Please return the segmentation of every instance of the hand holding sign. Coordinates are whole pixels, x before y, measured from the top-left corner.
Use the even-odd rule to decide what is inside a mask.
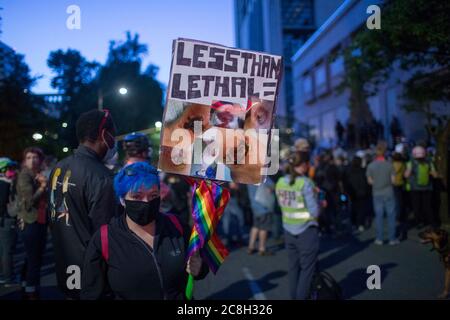
[[[193,277],[200,273],[202,260],[206,262],[214,274],[229,253],[217,235],[216,229],[230,196],[230,192],[211,180],[255,184],[260,183],[263,179],[263,169],[266,164],[275,107],[275,101],[281,77],[282,58],[278,56],[226,47],[193,40],[179,39],[174,41],[171,74],[162,127],[160,157],[158,167],[161,171],[189,176],[185,178],[192,184],[192,219],[194,224],[189,241],[186,270],[189,274],[186,290],[186,297],[191,300],[193,289]]]

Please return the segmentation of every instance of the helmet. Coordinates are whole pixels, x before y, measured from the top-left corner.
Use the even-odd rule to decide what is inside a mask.
[[[427,157],[426,156],[426,151],[424,147],[420,146],[415,146],[412,151],[413,158],[418,159]]]
[[[395,148],[395,152],[401,154],[404,152],[404,148],[405,149],[403,144],[401,143],[400,143],[396,145]]]
[[[5,173],[7,170],[9,168],[17,165],[17,163],[6,157],[1,157],[0,160],[0,173]]]
[[[295,141],[294,146],[295,150],[298,151],[302,151],[309,152],[310,150],[310,145],[307,139],[303,138],[299,138]]]
[[[150,145],[148,138],[144,134],[140,133],[137,133],[133,132],[133,133],[126,135],[123,142],[123,148],[127,155],[130,156],[135,156],[140,153],[145,151],[149,151]]]

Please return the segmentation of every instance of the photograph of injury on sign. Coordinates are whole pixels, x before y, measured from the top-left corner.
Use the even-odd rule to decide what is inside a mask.
[[[229,181],[248,184],[260,184],[267,173],[267,166],[274,159],[269,159],[273,125],[276,108],[276,99],[279,88],[283,62],[281,56],[226,47],[200,41],[184,39],[178,39],[173,42],[173,53],[170,79],[163,119],[160,153],[158,168],[165,172],[212,180]]]

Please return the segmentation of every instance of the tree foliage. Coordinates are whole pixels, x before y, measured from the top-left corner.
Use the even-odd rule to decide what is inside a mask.
[[[17,160],[21,159],[23,150],[30,145],[37,145],[43,148],[46,152],[53,153],[57,153],[54,145],[48,141],[37,142],[32,139],[32,135],[37,132],[44,135],[47,128],[51,128],[55,125],[53,120],[36,108],[41,101],[35,96],[31,94],[31,87],[38,78],[30,76],[30,69],[24,61],[24,56],[16,53],[12,53],[8,60],[11,72],[0,82],[0,125],[1,131],[0,145],[1,155],[10,157]]]
[[[381,30],[369,30],[364,27],[355,35],[350,46],[343,50],[346,62],[347,73],[342,85],[355,91],[362,90],[360,95],[367,96],[376,93],[378,85],[386,80],[395,68],[411,71],[413,76],[405,83],[405,96],[409,103],[404,105],[405,109],[409,111],[424,112],[428,110],[427,104],[433,101],[441,101],[448,102],[450,98],[450,18],[450,2],[437,0],[391,0],[384,3],[381,12]]]
[[[88,110],[96,108],[99,94],[103,96],[103,107],[111,110],[119,134],[150,128],[157,121],[161,120],[162,114],[162,102],[163,94],[161,86],[156,79],[157,67],[153,65],[148,66],[146,70],[142,72],[142,59],[148,52],[147,45],[140,43],[138,34],[132,35],[127,31],[125,41],[110,41],[107,61],[102,65],[96,62],[87,61],[78,51],[70,49],[66,51],[57,50],[50,53],[48,63],[55,75],[52,80],[52,86],[67,97],[61,120],[68,123],[68,127],[62,130],[61,136],[64,142],[72,148],[76,147],[77,143],[75,135],[75,123],[80,114]],[[129,93],[125,96],[119,95],[117,90],[121,87],[126,87]]]

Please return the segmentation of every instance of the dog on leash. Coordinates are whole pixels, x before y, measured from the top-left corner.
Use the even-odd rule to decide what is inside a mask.
[[[444,290],[439,296],[440,299],[446,299],[450,292],[450,246],[448,237],[448,233],[444,230],[440,229],[430,229],[423,232],[419,233],[419,237],[423,244],[431,243],[433,247],[431,250],[437,251],[443,264],[445,268],[445,275]]]

